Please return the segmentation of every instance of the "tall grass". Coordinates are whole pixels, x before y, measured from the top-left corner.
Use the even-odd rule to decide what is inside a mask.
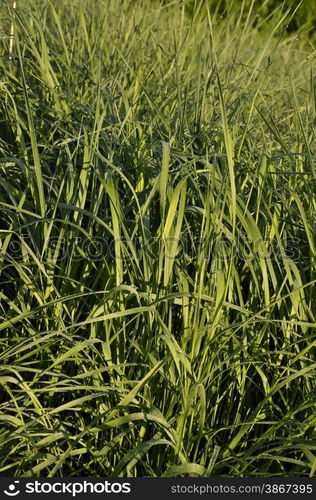
[[[108,475],[113,476],[221,476],[314,475],[316,470],[315,311],[315,111],[316,105],[315,52],[303,33],[286,34],[291,10],[276,9],[272,15],[258,20],[252,4],[245,21],[233,11],[224,21],[198,1],[190,17],[183,2],[136,2],[129,0],[67,0],[63,2],[19,0],[15,14],[9,1],[1,2],[1,17],[14,20],[14,49],[10,55],[8,37],[1,40],[0,236],[1,318],[0,474],[26,476]]]

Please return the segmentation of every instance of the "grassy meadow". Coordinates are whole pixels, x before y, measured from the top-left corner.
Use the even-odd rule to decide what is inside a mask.
[[[316,305],[315,162],[316,80],[314,35],[306,24],[293,31],[297,3],[286,2],[262,13],[255,2],[241,2],[227,12],[207,6],[207,2],[115,0],[18,0],[15,12],[12,0],[1,0],[0,77],[0,475],[7,476],[308,476],[316,475]]]

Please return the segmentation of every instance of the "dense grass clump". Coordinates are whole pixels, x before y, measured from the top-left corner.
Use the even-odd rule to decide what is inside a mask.
[[[316,80],[314,73],[315,54],[308,30],[289,34],[286,28],[294,13],[281,7],[253,24],[253,4],[241,17],[235,9],[224,20],[200,1],[188,16],[184,2],[135,2],[131,0],[67,0],[60,2],[19,0],[15,14],[9,1],[0,3],[4,23],[0,49],[0,207],[1,336],[0,367],[0,474],[26,476],[108,475],[113,476],[223,476],[314,475],[316,470],[315,355],[316,242],[315,229],[316,200],[315,139]],[[11,19],[15,22],[13,51],[8,50]]]

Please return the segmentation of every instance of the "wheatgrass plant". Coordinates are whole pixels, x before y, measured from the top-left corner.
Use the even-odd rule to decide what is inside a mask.
[[[316,244],[315,231],[315,112],[316,106],[315,53],[304,32],[287,34],[286,26],[294,10],[278,8],[258,20],[254,2],[238,11],[234,9],[223,19],[203,2],[196,1],[193,11],[187,12],[185,1],[77,0],[19,0],[14,17],[9,1],[0,1],[1,17],[10,16],[14,23],[14,58],[1,57],[0,218],[1,319],[0,330],[0,474],[11,476],[234,476],[314,475],[316,470],[315,355]],[[1,54],[13,54],[6,38],[2,40]]]
[[[9,51],[9,60],[11,63],[12,59],[14,43],[14,21],[12,18],[11,23],[10,32]],[[14,0],[12,4],[12,6],[13,12],[16,8],[16,1]]]

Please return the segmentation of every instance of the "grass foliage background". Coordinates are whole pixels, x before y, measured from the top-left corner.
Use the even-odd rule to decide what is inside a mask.
[[[189,16],[181,0],[167,3],[120,0],[67,0],[60,2],[19,0],[14,20],[14,51],[11,63],[8,59],[10,22],[14,15],[9,0],[0,3],[3,30],[0,49],[0,207],[1,336],[0,367],[0,474],[20,476],[107,476],[219,476],[314,475],[316,470],[315,253],[315,113],[316,101],[315,52],[307,26],[289,34],[287,27],[295,13],[285,5],[257,18],[254,2],[220,19],[220,14],[198,1]]]

